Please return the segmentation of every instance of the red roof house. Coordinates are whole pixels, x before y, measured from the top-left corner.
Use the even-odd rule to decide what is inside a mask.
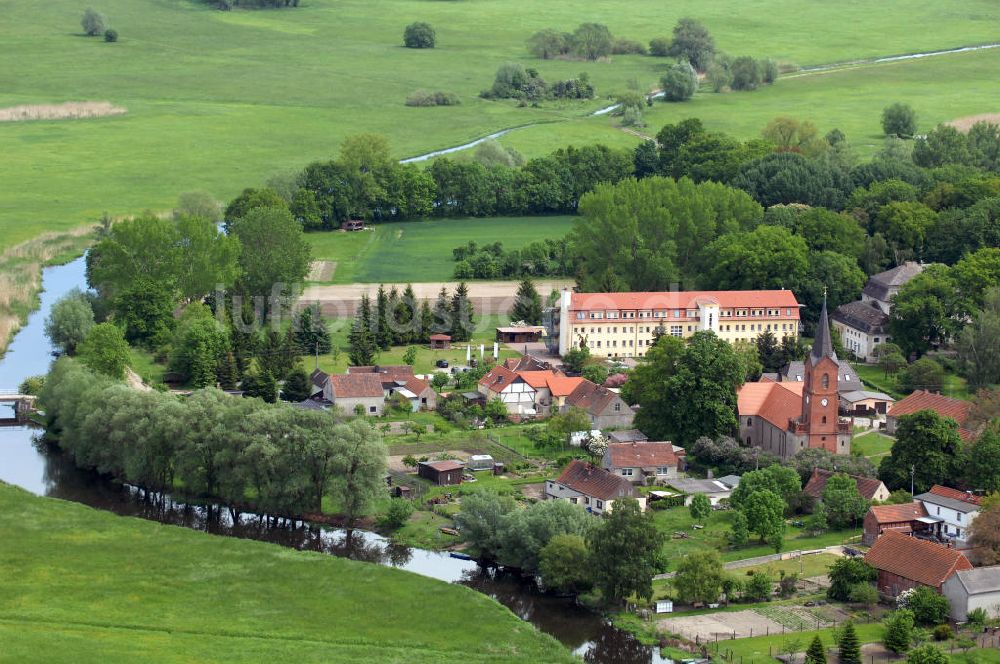
[[[879,479],[853,475],[848,475],[856,484],[859,492],[864,499],[871,501],[886,501],[890,495],[888,488]],[[802,491],[818,500],[822,499],[823,492],[828,481],[835,473],[831,471],[818,468],[814,468],[812,475]]]
[[[877,587],[881,594],[895,598],[903,591],[920,586],[927,586],[940,593],[943,583],[958,571],[972,569],[971,563],[961,552],[948,547],[893,531],[887,531],[874,543],[864,559],[878,571]]]
[[[924,410],[931,410],[937,413],[942,417],[951,418],[958,424],[960,436],[965,440],[973,439],[973,432],[965,428],[971,409],[971,402],[953,398],[923,390],[916,390],[905,398],[894,403],[888,411],[887,416],[886,429],[889,434],[894,434],[897,426],[899,417],[912,414]]]
[[[627,442],[609,444],[602,461],[603,468],[626,479],[634,484],[644,485],[649,477],[658,482],[677,477],[679,459],[670,442]]]
[[[872,505],[864,517],[862,543],[871,547],[877,539],[890,530],[906,534],[930,529],[931,525],[928,513],[922,502],[916,501],[910,503],[891,505]]]

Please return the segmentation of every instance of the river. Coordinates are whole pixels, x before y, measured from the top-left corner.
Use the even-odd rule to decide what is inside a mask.
[[[661,657],[657,649],[645,646],[628,634],[611,626],[599,616],[575,605],[571,600],[542,594],[534,583],[500,570],[483,568],[474,562],[452,558],[446,553],[400,546],[377,534],[355,530],[350,538],[344,530],[307,525],[301,522],[269,524],[253,515],[245,515],[235,524],[224,509],[185,505],[169,498],[153,501],[139,491],[79,469],[57,451],[38,441],[40,430],[26,426],[0,426],[0,480],[23,488],[37,495],[69,500],[122,515],[148,519],[216,534],[264,541],[299,549],[316,551],[382,565],[392,566],[449,583],[461,583],[493,598],[542,631],[550,634],[586,661],[596,664],[662,664],[672,661]],[[68,264],[44,269],[41,304],[13,340],[5,357],[0,362],[0,388],[16,388],[25,377],[47,373],[53,350],[44,334],[44,321],[53,302],[74,287],[85,288],[83,257]]]

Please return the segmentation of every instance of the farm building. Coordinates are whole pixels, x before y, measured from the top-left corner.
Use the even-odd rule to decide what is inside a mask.
[[[496,341],[502,343],[517,344],[538,342],[544,334],[545,328],[541,326],[509,326],[509,327],[496,327]]]
[[[877,479],[851,475],[847,475],[856,482],[860,495],[867,500],[883,502],[889,498],[890,492],[883,482]],[[818,500],[822,499],[827,482],[836,473],[815,467],[811,476],[802,491]]]
[[[922,410],[932,410],[942,417],[952,418],[959,425],[959,433],[963,440],[969,441],[973,436],[972,432],[964,427],[971,411],[971,402],[941,395],[923,390],[917,390],[891,406],[888,411],[886,421],[886,430],[888,434],[895,435],[899,417],[906,415],[913,414]]]
[[[893,531],[905,534],[916,532],[930,531],[935,520],[929,518],[927,511],[922,503],[916,502],[893,505],[874,505],[870,507],[863,520],[863,528],[862,543],[867,546],[873,545],[885,532]]]
[[[894,598],[906,590],[920,586],[927,586],[940,593],[944,583],[958,571],[972,569],[972,565],[962,553],[951,548],[894,531],[886,531],[874,544],[865,556],[865,561],[877,570],[877,588],[881,594]]]
[[[419,462],[418,467],[418,476],[429,480],[439,486],[456,485],[461,484],[465,465],[461,462],[450,460],[444,460],[440,461],[435,461]]]

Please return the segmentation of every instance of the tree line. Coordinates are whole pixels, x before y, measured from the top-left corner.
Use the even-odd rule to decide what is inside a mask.
[[[453,257],[456,262],[453,275],[457,279],[507,279],[521,277],[560,276],[569,276],[575,274],[578,264],[578,258],[566,238],[554,239],[547,239],[533,242],[519,249],[504,249],[502,242],[480,245],[473,240],[453,250]]]
[[[70,358],[57,359],[45,382],[40,398],[45,407],[48,432],[78,465],[155,492],[174,491],[179,485],[191,496],[226,502],[235,518],[252,498],[253,509],[273,515],[294,515],[322,511],[322,498],[329,497],[351,524],[364,515],[385,492],[386,451],[380,435],[361,417],[341,424],[330,413],[269,405],[258,399],[238,399],[212,388],[199,390],[184,399],[156,391],[140,391],[89,370]]]

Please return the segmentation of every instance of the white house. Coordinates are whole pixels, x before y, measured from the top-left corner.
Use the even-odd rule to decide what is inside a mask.
[[[679,461],[670,442],[627,442],[609,444],[602,460],[602,466],[613,473],[619,475],[634,484],[643,485],[652,483],[662,484],[669,479],[677,478]]]
[[[967,541],[969,527],[979,512],[981,499],[979,496],[939,485],[934,485],[928,492],[915,496],[914,500],[923,503],[929,517],[935,519],[939,522],[939,535],[953,539],[958,549],[968,548]]]
[[[958,571],[943,583],[942,594],[950,601],[952,619],[958,622],[964,622],[969,612],[979,608],[985,609],[989,618],[1000,618],[1000,565]]]
[[[622,498],[635,498],[639,503],[640,509],[644,511],[646,506],[646,500],[629,481],[606,470],[578,459],[572,461],[557,479],[546,481],[545,495],[546,499],[559,499],[583,506],[587,511],[596,514],[601,514],[612,510],[615,501]]]
[[[514,372],[499,364],[479,380],[479,392],[488,400],[498,399],[506,406],[509,413],[519,415],[536,415],[536,389]]]

